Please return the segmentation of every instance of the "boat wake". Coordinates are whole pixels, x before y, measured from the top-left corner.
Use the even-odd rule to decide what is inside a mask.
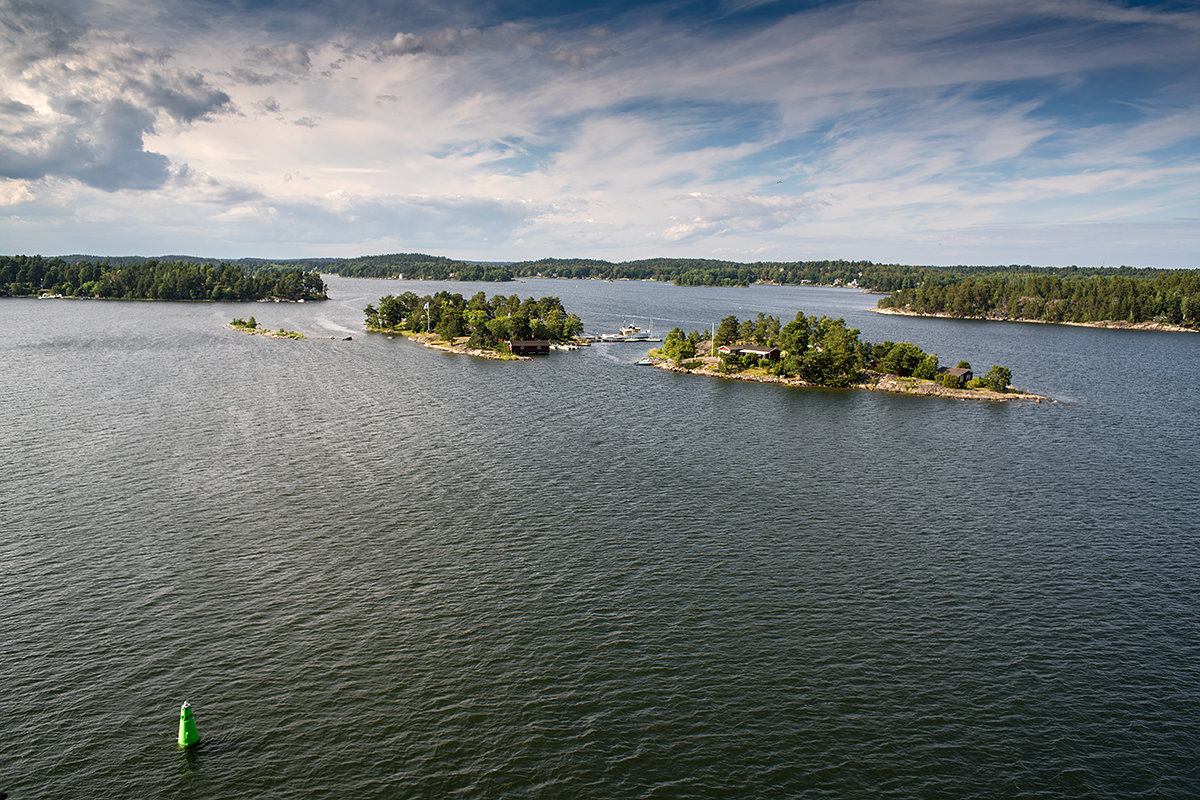
[[[324,329],[340,333],[351,334],[360,332],[335,322],[327,317],[320,316],[315,318],[315,322]]]

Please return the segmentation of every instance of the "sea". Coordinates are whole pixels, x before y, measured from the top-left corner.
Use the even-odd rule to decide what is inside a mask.
[[[0,789],[11,798],[221,798],[1197,798],[1200,781],[1200,335],[874,315],[875,295],[827,287],[681,287],[653,282],[534,279],[498,284],[331,278],[328,302],[235,304],[0,299]],[[727,381],[636,366],[648,347],[618,342],[512,363],[432,351],[402,337],[363,332],[363,308],[386,294],[444,292],[557,296],[596,334],[630,323],[655,332],[709,330],[725,316],[841,316],[868,341],[911,341],[948,364],[1010,367],[1015,385],[1053,401],[993,403]],[[261,325],[305,332],[301,342],[241,334],[225,324],[253,314]],[[202,743],[184,750],[175,743],[181,703],[192,706]]]

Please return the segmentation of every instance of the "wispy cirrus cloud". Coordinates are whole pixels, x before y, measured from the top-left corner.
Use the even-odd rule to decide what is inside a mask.
[[[481,45],[483,39],[479,30],[473,29],[446,29],[423,35],[405,32],[397,32],[392,38],[380,43],[378,47],[380,55],[396,57],[410,55],[419,55],[452,56]]]

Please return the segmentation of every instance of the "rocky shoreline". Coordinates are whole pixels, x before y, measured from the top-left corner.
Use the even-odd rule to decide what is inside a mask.
[[[1002,393],[987,389],[951,389],[930,380],[881,374],[869,370],[864,373],[865,379],[846,387],[850,389],[864,390],[961,400],[970,400],[996,402],[1007,402],[1015,400],[1027,400],[1037,403],[1054,401],[1050,398],[1013,389]],[[828,388],[797,378],[786,378],[759,372],[721,373],[716,370],[719,359],[705,356],[691,361],[700,365],[690,368],[679,366],[664,358],[648,355],[649,366],[681,374],[693,374],[725,379],[774,384],[797,387]]]
[[[445,342],[436,334],[431,333],[411,332],[367,327],[368,332],[386,333],[389,337],[398,335],[419,343],[428,348],[454,354],[465,355],[486,359],[511,361],[518,360],[529,360],[530,357],[468,347],[465,343],[467,337],[463,337],[459,342],[453,344]]]
[[[1125,321],[1110,320],[1087,322],[1078,322],[1070,321],[1056,322],[1034,319],[976,316],[959,316],[943,313],[933,313],[919,312],[909,309],[885,308],[876,307],[867,309],[875,313],[905,316],[961,320],[1014,322],[1126,330],[1138,330],[1193,333],[1200,332],[1195,329],[1169,323],[1149,322],[1133,323]]]
[[[251,335],[260,335],[272,338],[299,339],[304,339],[308,337],[304,334],[296,331],[289,331],[281,329],[275,330],[259,327],[252,328],[245,326],[235,325],[231,323],[227,323],[227,327]]]

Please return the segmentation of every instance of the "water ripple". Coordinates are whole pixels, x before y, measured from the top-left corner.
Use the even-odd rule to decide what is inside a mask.
[[[1038,330],[1055,348],[1034,359],[1028,332],[924,323],[932,338],[953,336],[956,353],[1007,347],[1017,369],[1083,398],[1078,406],[988,407],[709,381],[634,368],[611,346],[512,366],[432,354],[404,340],[274,342],[229,334],[220,325],[245,307],[175,307],[116,304],[71,304],[75,318],[46,325],[63,305],[12,302],[3,347],[2,496],[0,640],[0,787],[15,797],[859,797],[1194,797],[1200,790],[1194,743],[1200,731],[1200,538],[1191,522],[1198,507],[1195,363],[1179,338],[1111,337],[1108,332]],[[848,294],[698,291],[599,286],[587,322],[602,326],[638,297],[665,316],[712,317],[713,303],[810,300],[849,316]],[[312,332],[358,328],[355,305],[262,308],[264,323]],[[183,699],[194,705],[204,744],[188,754],[174,748],[174,720]],[[1138,373],[1162,362],[1155,393],[1088,376]],[[898,320],[862,316],[881,338],[918,339]],[[574,284],[554,283],[544,293],[585,291]]]

